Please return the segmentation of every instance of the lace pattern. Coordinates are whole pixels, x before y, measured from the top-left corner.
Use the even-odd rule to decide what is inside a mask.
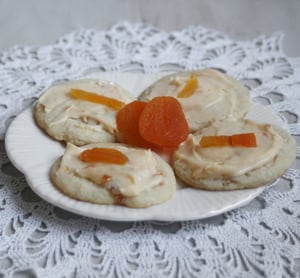
[[[274,186],[270,187],[248,205],[216,217],[203,220],[169,223],[151,222],[117,223],[81,217],[61,210],[42,200],[29,189],[23,175],[16,170],[8,160],[2,142],[0,146],[0,276],[7,277],[25,274],[31,277],[129,277],[227,277],[300,277],[300,173],[299,168],[300,146],[297,147],[297,161]],[[45,88],[57,81],[75,78],[92,71],[130,71],[151,73],[174,70],[188,70],[206,67],[217,68],[240,80],[250,89],[253,100],[266,104],[270,104],[286,123],[289,131],[299,143],[300,127],[299,118],[300,108],[300,58],[290,58],[285,55],[282,48],[283,35],[279,32],[269,36],[262,36],[249,41],[238,41],[216,31],[199,26],[193,26],[177,32],[166,32],[145,24],[133,24],[124,22],[103,31],[88,29],[82,29],[63,36],[55,44],[41,47],[16,46],[0,54],[0,138],[4,139],[5,132],[11,120],[26,107],[32,104]]]

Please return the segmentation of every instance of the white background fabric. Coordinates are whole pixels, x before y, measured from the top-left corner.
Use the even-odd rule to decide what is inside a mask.
[[[274,187],[266,190],[249,205],[210,219],[171,223],[149,222],[122,223],[97,220],[71,214],[54,207],[32,193],[21,173],[14,169],[7,157],[2,142],[0,160],[0,276],[26,275],[32,277],[221,277],[300,277],[300,181],[299,160],[295,162]],[[62,37],[54,44],[41,47],[16,46],[0,54],[0,137],[4,139],[6,129],[13,118],[36,99],[44,89],[56,81],[75,78],[93,71],[131,71],[148,73],[175,70],[188,70],[209,67],[217,68],[242,81],[250,89],[252,100],[270,104],[286,123],[290,132],[299,144],[300,129],[299,119],[300,109],[300,58],[289,58],[282,50],[282,33],[276,33],[270,36],[262,36],[250,41],[236,41],[221,33],[197,25],[177,32],[166,32],[144,24],[120,23],[105,31],[82,29]],[[299,145],[297,149],[297,160],[300,155]]]

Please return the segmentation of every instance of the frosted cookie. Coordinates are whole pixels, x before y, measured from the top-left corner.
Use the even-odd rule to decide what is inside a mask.
[[[166,95],[175,97],[180,101],[191,132],[193,132],[208,125],[213,120],[221,120],[225,119],[234,120],[243,118],[249,110],[250,104],[249,91],[240,82],[216,70],[210,69],[205,69],[189,72],[180,72],[163,77],[148,88],[141,94],[140,99],[144,101],[148,101],[157,96]]]
[[[51,178],[56,187],[64,193],[72,198],[92,203],[109,205],[116,204],[137,208],[149,207],[153,205],[162,203],[170,199],[174,193],[176,188],[176,180],[172,168],[156,154],[149,150],[130,147],[121,144],[111,143],[91,144],[79,147],[69,143],[64,154],[53,166],[51,172]],[[101,161],[94,161],[97,155],[101,156]],[[105,161],[102,160],[103,156]]]
[[[61,84],[55,85],[46,90],[38,100],[36,104],[34,114],[37,124],[49,135],[56,140],[70,142],[77,145],[81,145],[89,143],[104,142],[113,142],[117,139],[115,135],[116,129],[116,123],[115,119],[117,111],[123,105],[133,100],[133,99],[127,91],[116,84],[111,82],[89,79],[84,80],[71,81]]]
[[[226,121],[220,121],[212,123],[209,127],[205,128],[199,133],[192,135],[183,143],[179,146],[178,150],[174,153],[173,164],[176,175],[187,184],[193,187],[209,190],[228,190],[258,187],[272,182],[282,175],[289,167],[295,158],[295,151],[296,145],[294,140],[284,129],[266,124],[260,124],[247,120],[241,120],[236,122]],[[233,135],[244,134],[255,133],[256,147],[234,146],[230,145],[220,146],[203,146],[203,138],[210,136],[218,136],[219,144],[223,140],[231,139],[231,145],[235,141]]]

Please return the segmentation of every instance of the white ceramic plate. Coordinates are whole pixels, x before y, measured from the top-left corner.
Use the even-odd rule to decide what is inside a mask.
[[[51,139],[36,126],[33,116],[33,108],[31,107],[22,112],[11,124],[7,132],[5,142],[6,150],[10,160],[25,176],[29,185],[35,193],[45,200],[63,209],[82,215],[100,219],[120,221],[154,220],[169,221],[176,221],[198,219],[205,218],[223,213],[230,210],[247,204],[264,190],[264,187],[253,189],[224,192],[212,192],[183,187],[179,187],[172,199],[163,204],[143,209],[135,209],[118,206],[97,205],[79,201],[70,198],[63,194],[54,187],[50,180],[49,175],[51,167],[58,157],[62,155],[64,151],[64,145]],[[131,73],[94,73],[84,77],[95,78],[116,82],[137,96],[145,88],[164,74],[158,74],[150,75]],[[284,126],[282,120],[268,107],[252,103],[250,112],[247,117],[260,122],[265,122]]]

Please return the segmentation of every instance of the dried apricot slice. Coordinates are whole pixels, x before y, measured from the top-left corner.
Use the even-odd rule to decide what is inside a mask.
[[[198,86],[198,79],[196,75],[195,74],[191,74],[189,79],[181,91],[178,93],[177,97],[180,98],[187,98],[194,94],[194,93]]]
[[[80,159],[84,162],[94,163],[101,162],[106,163],[117,164],[122,165],[127,163],[128,161],[128,157],[117,149],[109,148],[93,148],[85,150],[84,151],[80,153]]]
[[[229,146],[231,145],[230,140],[230,136],[202,136],[200,142],[200,146],[204,148],[207,147],[214,147]]]
[[[199,143],[201,147],[205,148],[206,147],[220,147],[224,146],[243,147],[255,147],[257,146],[256,141],[256,137],[254,133],[246,133],[242,134],[236,134],[229,136],[220,135],[218,136],[202,136]]]
[[[125,103],[114,98],[111,98],[103,95],[99,95],[95,93],[88,92],[80,89],[71,89],[70,93],[71,97],[75,98],[104,105],[111,108],[115,110],[118,110],[122,108],[125,104]]]
[[[256,138],[254,133],[245,133],[243,134],[235,134],[231,136],[231,145],[233,146],[250,147],[255,147],[257,146],[256,142]]]
[[[164,147],[176,147],[187,138],[189,131],[188,125],[183,112],[180,102],[176,98],[168,96],[160,96],[154,98],[147,103],[140,116],[139,121],[139,131],[142,138],[147,141],[157,146]]]
[[[140,101],[136,100],[126,105],[118,111],[116,118],[117,130],[117,134],[120,141],[127,144],[136,146],[141,147],[148,147],[150,144],[141,137],[139,130],[139,118],[147,103]]]

